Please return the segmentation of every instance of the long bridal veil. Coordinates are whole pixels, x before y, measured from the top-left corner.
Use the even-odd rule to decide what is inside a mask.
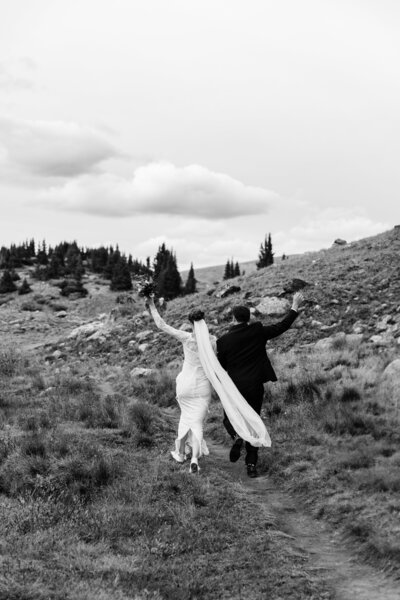
[[[256,447],[264,446],[268,447],[271,446],[271,440],[267,430],[259,415],[253,410],[240,393],[230,377],[220,364],[212,348],[209,336],[208,328],[204,320],[194,321],[194,331],[196,338],[199,354],[200,361],[207,377],[220,398],[224,410],[233,427],[239,436],[252,445]]]

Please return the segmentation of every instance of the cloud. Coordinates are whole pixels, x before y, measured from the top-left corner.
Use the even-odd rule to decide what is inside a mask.
[[[84,127],[72,122],[52,121],[34,121],[20,120],[0,116],[0,161],[3,173],[17,180],[27,176],[46,177],[65,177],[74,176],[92,171],[100,162],[111,157],[118,155],[117,151],[109,141],[99,132],[88,127]]]
[[[11,60],[4,60],[0,61],[0,91],[8,92],[6,93],[24,90],[33,90],[35,86],[34,76],[35,64],[30,58],[18,58]]]
[[[305,219],[297,225],[284,232],[277,232],[273,240],[277,249],[278,253],[299,253],[317,250],[330,247],[336,238],[341,238],[349,242],[378,234],[392,227],[388,223],[374,221],[365,215],[363,209],[355,209],[329,208]]]
[[[248,186],[226,174],[213,172],[200,165],[191,165],[184,167],[178,167],[168,162],[154,162],[137,168],[132,178],[128,179],[109,173],[87,175],[67,182],[61,186],[53,186],[40,194],[39,199],[54,208],[107,216],[120,217],[141,214],[153,214],[176,215],[207,219],[231,218],[243,215],[253,215],[267,212],[271,205],[278,197],[277,193],[258,187]]]

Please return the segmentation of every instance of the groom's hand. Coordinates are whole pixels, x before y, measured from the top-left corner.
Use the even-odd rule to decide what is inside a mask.
[[[291,309],[296,311],[297,313],[299,310],[304,301],[304,297],[302,293],[300,292],[296,292],[293,297]]]

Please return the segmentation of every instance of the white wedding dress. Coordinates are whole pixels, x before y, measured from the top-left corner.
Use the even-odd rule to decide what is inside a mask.
[[[227,416],[238,436],[256,447],[264,446],[271,447],[271,440],[267,430],[261,418],[247,402],[238,390],[230,377],[220,364],[216,356],[216,337],[209,334],[208,328],[204,320],[195,321],[193,334],[168,326],[159,314],[154,305],[150,305],[150,310],[157,327],[182,342],[184,353],[184,360],[182,368],[176,379],[177,400],[181,410],[181,414],[178,429],[178,436],[175,442],[175,452],[171,452],[175,459],[182,463],[185,454],[190,452],[190,448],[194,448],[194,442],[199,456],[209,453],[203,437],[203,426],[211,398],[212,387],[216,391]]]
[[[155,323],[159,329],[170,335],[182,343],[184,354],[184,360],[181,371],[176,378],[176,391],[177,399],[181,412],[178,428],[174,457],[190,453],[195,437],[200,449],[200,456],[210,454],[203,438],[203,426],[208,410],[211,397],[212,387],[205,373],[200,360],[195,334],[173,328],[165,322],[154,307],[150,305],[150,310]],[[209,336],[210,343],[215,353],[216,347],[216,336]]]

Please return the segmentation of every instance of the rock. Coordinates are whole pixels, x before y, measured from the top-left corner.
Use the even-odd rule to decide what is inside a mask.
[[[65,318],[67,316],[67,312],[64,310],[63,310],[56,312],[55,315],[57,318]]]
[[[326,350],[331,349],[335,347],[340,347],[348,345],[358,345],[363,340],[363,335],[347,334],[344,332],[339,332],[327,338],[323,338],[319,340],[314,344],[314,348],[318,350]]]
[[[314,319],[312,319],[311,324],[311,326],[315,327],[319,327],[323,325],[322,322]]]
[[[139,342],[143,341],[147,339],[153,334],[152,330],[145,330],[141,332],[140,332],[135,336],[136,338]]]
[[[211,289],[207,290],[206,294],[209,296],[212,296],[214,294],[215,290],[215,288],[209,288]]]
[[[142,367],[134,367],[130,372],[130,376],[133,377],[143,377],[151,375],[153,373],[153,369],[146,368]]]
[[[218,291],[215,295],[220,298],[224,298],[228,296],[238,292],[241,291],[241,290],[240,286],[230,285],[229,285]]]
[[[62,357],[63,355],[63,353],[59,350],[55,350],[52,354],[52,356],[56,359],[58,359]]]
[[[102,328],[104,328],[104,323],[96,321],[96,322],[88,323],[80,326],[72,330],[68,336],[71,339],[81,337],[85,337],[93,334],[97,332]]]
[[[370,337],[369,340],[371,342],[375,345],[378,346],[389,346],[395,340],[390,336],[377,334]]]
[[[314,348],[317,350],[327,350],[331,348],[332,346],[332,340],[329,336],[328,338],[323,338],[319,340],[314,344]]]
[[[140,352],[145,352],[150,345],[149,343],[143,343],[139,345],[138,348]]]
[[[260,303],[256,307],[258,312],[263,315],[274,315],[280,316],[286,313],[290,309],[290,304],[288,300],[272,296],[263,298]]]
[[[334,324],[328,325],[321,325],[320,330],[323,331],[330,331],[336,327],[337,325],[335,322]]]
[[[138,343],[134,340],[130,340],[128,343],[128,347],[133,347]]]
[[[106,332],[104,329],[100,329],[96,331],[91,335],[87,338],[87,341],[98,340],[103,339],[104,341],[109,333],[110,332]]]
[[[285,293],[293,293],[302,289],[305,287],[310,285],[309,283],[299,278],[294,278],[287,284],[283,288]]]
[[[338,238],[334,241],[334,245],[341,246],[348,244],[346,243],[348,242],[342,239]]]
[[[387,366],[383,372],[384,377],[397,380],[400,384],[400,359],[395,359]]]
[[[376,323],[375,328],[378,331],[376,332],[381,332],[386,331],[389,327],[389,323],[391,320],[392,319],[390,315],[385,315],[381,320]]]

